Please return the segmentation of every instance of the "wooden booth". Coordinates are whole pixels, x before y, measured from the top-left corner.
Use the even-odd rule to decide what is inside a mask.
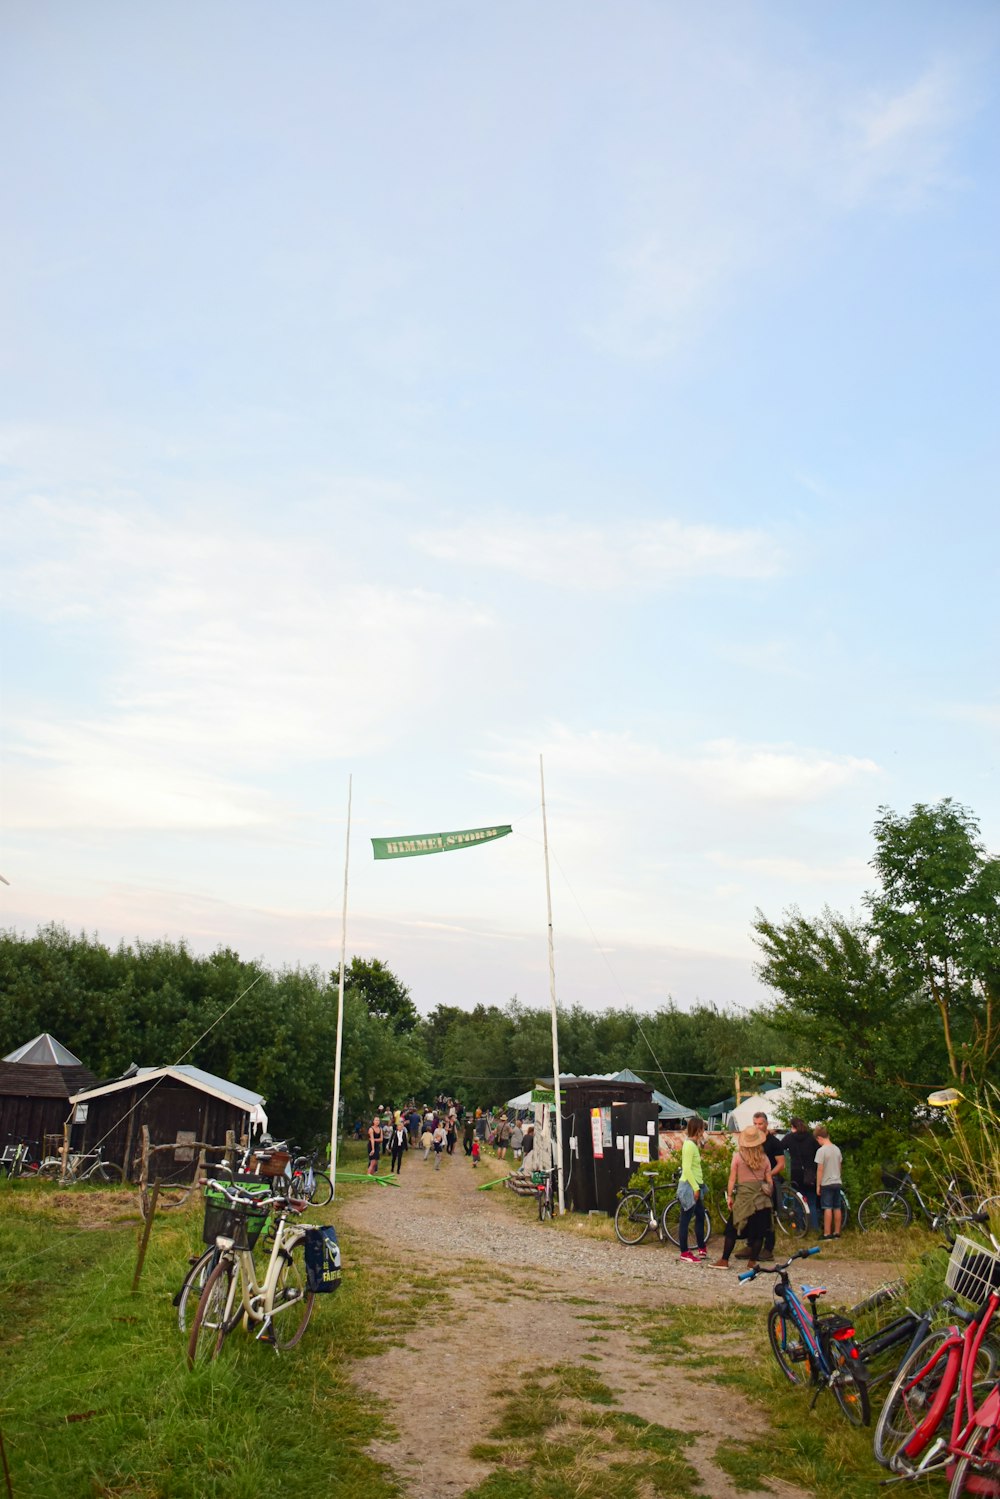
[[[620,1194],[635,1170],[658,1159],[658,1107],[649,1084],[610,1077],[561,1076],[564,1187],[566,1206],[576,1212],[603,1211],[613,1216]],[[552,1082],[544,1079],[541,1087],[552,1088]],[[554,1126],[550,1134],[554,1144]]]
[[[93,1073],[63,1045],[48,1033],[43,1033],[0,1060],[0,1150],[6,1142],[15,1144],[25,1139],[42,1153],[46,1137],[62,1140],[64,1124],[72,1113],[71,1096],[97,1082]]]
[[[121,1165],[128,1180],[138,1180],[142,1151],[143,1127],[148,1128],[150,1145],[156,1147],[149,1158],[148,1178],[180,1183],[194,1179],[201,1145],[223,1147],[230,1130],[237,1142],[255,1127],[268,1128],[263,1096],[192,1066],[185,1064],[172,1067],[130,1069],[121,1079],[76,1093],[71,1100],[75,1111],[73,1149],[86,1149],[102,1142],[106,1157]]]

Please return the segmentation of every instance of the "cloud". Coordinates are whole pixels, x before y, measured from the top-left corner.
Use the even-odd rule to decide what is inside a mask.
[[[593,731],[581,734],[558,724],[545,733],[543,747],[546,763],[558,768],[559,775],[577,783],[597,780],[609,789],[617,783],[631,788],[644,782],[648,794],[669,789],[703,797],[707,800],[748,804],[803,804],[824,801],[861,780],[880,774],[880,767],[871,759],[784,744],[757,744],[728,739],[713,740],[684,750],[668,749],[635,739],[632,735]],[[505,761],[520,768],[532,757],[528,746],[520,743],[493,755],[503,779]],[[527,782],[515,772],[517,786],[522,795],[527,789]]]
[[[845,111],[840,153],[842,167],[837,191],[844,205],[853,209],[876,196],[883,206],[907,209],[922,207],[931,192],[947,183],[946,163],[951,134],[968,104],[962,96],[962,80],[954,66],[939,61],[903,89],[874,93]]]
[[[772,537],[760,530],[685,524],[675,520],[622,522],[613,526],[579,525],[557,516],[547,519],[508,518],[470,522],[462,526],[417,534],[413,544],[438,560],[466,567],[495,568],[541,584],[592,591],[643,587],[658,588],[697,578],[769,578],[779,573],[785,564],[784,553]]]
[[[855,886],[869,882],[871,878],[870,864],[861,859],[845,859],[831,863],[813,863],[793,857],[746,857],[712,850],[704,855],[708,862],[724,870],[785,882],[792,885],[840,883]],[[735,885],[732,890],[743,891],[743,885]]]
[[[10,516],[11,534],[30,538],[0,563],[8,605],[51,626],[84,630],[93,646],[92,700],[84,712],[63,706],[50,717],[8,707],[9,797],[22,825],[50,826],[54,820],[114,826],[245,826],[275,815],[269,797],[241,788],[242,778],[314,760],[374,753],[396,739],[401,715],[413,723],[445,695],[492,621],[481,608],[425,591],[352,580],[332,540],[251,532],[208,515],[163,519],[146,506],[66,505],[35,499]]]

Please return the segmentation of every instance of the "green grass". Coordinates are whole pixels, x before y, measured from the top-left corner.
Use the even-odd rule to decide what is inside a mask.
[[[138,1244],[135,1226],[88,1228],[53,1209],[33,1184],[13,1184],[0,1191],[0,1415],[15,1497],[126,1496],[148,1499],[258,1499],[262,1492],[294,1492],[307,1480],[345,1499],[389,1499],[399,1490],[362,1448],[380,1423],[348,1377],[348,1361],[397,1335],[401,1311],[396,1298],[382,1296],[378,1278],[350,1267],[364,1258],[345,1243],[345,1285],[338,1294],[319,1299],[302,1346],[280,1357],[244,1336],[230,1337],[217,1363],[190,1374],[171,1299],[200,1235],[200,1207],[192,1214],[157,1217],[138,1295],[130,1294]],[[101,1201],[131,1198],[123,1192],[106,1195]]]
[[[605,1499],[609,1496],[642,1493],[679,1499],[698,1494],[696,1471],[684,1454],[694,1438],[615,1409],[616,1394],[590,1369],[558,1364],[533,1375],[508,1402],[486,1441],[472,1448],[472,1457],[497,1469],[480,1484],[469,1490],[466,1499]]]

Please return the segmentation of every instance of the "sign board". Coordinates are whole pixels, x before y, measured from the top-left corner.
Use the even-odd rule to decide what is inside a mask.
[[[591,1111],[591,1120],[593,1155],[595,1160],[603,1159],[604,1153],[604,1143],[602,1110],[598,1107],[593,1107]]]
[[[635,1135],[633,1142],[633,1158],[636,1163],[640,1162],[645,1163],[649,1163],[649,1140],[647,1136],[643,1136]]]
[[[76,1104],[74,1116],[74,1123],[86,1123],[89,1109],[89,1104],[85,1103]]]

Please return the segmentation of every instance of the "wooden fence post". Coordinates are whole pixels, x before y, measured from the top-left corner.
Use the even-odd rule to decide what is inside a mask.
[[[8,1499],[13,1499],[14,1492],[3,1439],[2,1430],[0,1430],[0,1461],[2,1465],[5,1481]]]
[[[233,1129],[227,1129],[226,1134],[225,1161],[228,1167],[232,1170],[235,1163],[235,1135]]]
[[[63,1143],[61,1153],[61,1177],[65,1179],[68,1169],[68,1160],[70,1141],[70,1125],[64,1122],[63,1129]]]
[[[156,1209],[156,1205],[160,1187],[160,1183],[158,1179],[154,1181],[152,1194],[139,1247],[137,1263],[131,1289],[133,1294],[137,1291],[143,1267],[149,1239]]]

